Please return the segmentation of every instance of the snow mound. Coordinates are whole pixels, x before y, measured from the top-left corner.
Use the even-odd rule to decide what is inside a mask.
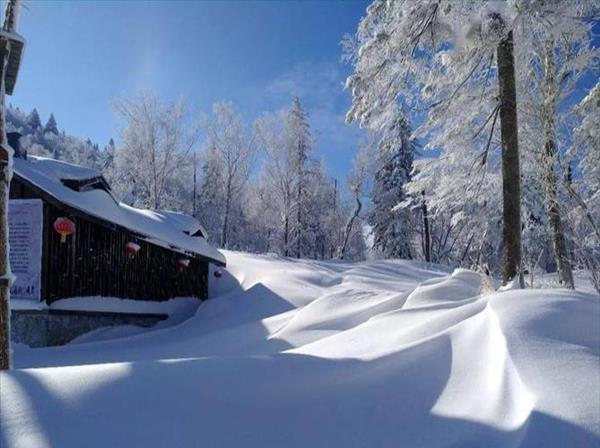
[[[1,373],[0,445],[10,447],[80,446],[225,447],[481,447],[532,447],[597,446],[600,442],[600,298],[592,294],[555,289],[485,293],[484,279],[475,272],[460,269],[450,273],[438,266],[405,261],[377,261],[361,263],[320,262],[227,252],[228,270],[221,279],[212,278],[214,299],[203,303],[192,318],[176,326],[145,333],[119,339],[54,348],[15,351],[18,370]]]

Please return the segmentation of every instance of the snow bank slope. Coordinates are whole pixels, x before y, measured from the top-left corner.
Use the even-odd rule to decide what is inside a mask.
[[[78,446],[213,447],[529,447],[599,446],[600,437],[600,299],[594,295],[556,290],[515,291],[480,296],[481,278],[465,269],[449,273],[433,266],[411,262],[380,261],[357,264],[298,261],[275,257],[227,253],[231,276],[224,276],[213,289],[218,298],[204,303],[193,318],[177,326],[118,340],[16,352],[16,363],[24,369],[1,374],[0,445],[10,447]]]

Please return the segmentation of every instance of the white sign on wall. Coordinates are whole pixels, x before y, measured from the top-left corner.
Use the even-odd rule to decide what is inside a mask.
[[[42,239],[43,214],[42,201],[38,199],[9,200],[8,220],[9,224],[10,264],[15,280],[11,288],[11,297],[17,299],[25,299],[40,300]]]

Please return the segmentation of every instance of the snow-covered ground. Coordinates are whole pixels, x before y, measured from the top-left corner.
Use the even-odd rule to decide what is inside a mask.
[[[402,447],[592,447],[600,445],[600,298],[595,294],[555,289],[491,292],[478,274],[463,269],[450,273],[437,266],[401,261],[372,261],[359,264],[301,261],[226,252],[230,271],[213,286],[214,299],[201,304],[194,317],[178,325],[123,338],[41,349],[18,348],[14,357],[18,370],[1,374],[0,443],[1,447]]]

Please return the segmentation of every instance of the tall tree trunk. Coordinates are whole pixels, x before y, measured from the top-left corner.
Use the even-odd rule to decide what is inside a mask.
[[[222,229],[221,240],[221,247],[223,248],[227,248],[227,240],[229,215],[229,201],[230,200],[226,199],[226,208],[224,216],[224,220]]]
[[[423,218],[424,238],[424,250],[425,260],[430,263],[431,260],[431,244],[430,227],[428,211],[425,193],[425,191],[422,191],[422,202],[421,206]]]
[[[503,203],[503,282],[508,283],[518,274],[521,287],[523,287],[523,279],[521,269],[521,227],[520,204],[521,195],[520,182],[520,167],[518,141],[518,131],[516,93],[513,47],[513,35],[511,30],[505,39],[501,41],[497,49],[500,110],[502,153]]]
[[[558,277],[560,284],[570,289],[574,289],[574,280],[561,217],[557,191],[557,177],[554,169],[555,147],[553,140],[548,140],[545,145],[545,149],[547,160],[542,162],[546,171],[545,176],[545,187],[549,225],[551,233],[553,251],[557,268]]]
[[[284,220],[284,256],[289,256],[289,216],[287,210],[286,213]]]
[[[343,242],[340,251],[340,259],[344,259],[347,247],[347,245],[354,223],[356,219],[359,215],[362,207],[362,204],[359,196],[355,196],[356,205],[354,210],[346,226]]]
[[[197,216],[196,204],[197,196],[197,154],[195,151],[193,154],[193,162],[194,166],[193,171],[193,184],[192,207],[192,215],[195,219]]]
[[[222,229],[221,242],[221,247],[227,249],[228,239],[228,234],[229,218],[231,205],[232,185],[232,181],[230,176],[227,181],[226,194],[226,200],[224,217],[224,221]]]
[[[549,216],[549,223],[552,235],[552,245],[557,265],[557,270],[559,282],[564,286],[570,289],[574,289],[574,282],[572,270],[570,262],[560,214],[560,210],[556,200],[550,199],[548,212]]]
[[[552,244],[559,282],[568,288],[574,289],[574,280],[562,223],[558,193],[558,182],[555,170],[557,155],[555,141],[555,129],[556,97],[558,93],[558,87],[556,83],[554,55],[554,42],[550,39],[546,44],[546,51],[544,63],[544,83],[542,113],[542,122],[544,127],[545,141],[545,157],[541,162],[545,174],[544,178],[548,217],[552,240]]]
[[[301,242],[303,230],[302,225],[302,180],[300,176],[298,183],[297,216],[297,221],[296,244],[296,258],[301,258]]]

